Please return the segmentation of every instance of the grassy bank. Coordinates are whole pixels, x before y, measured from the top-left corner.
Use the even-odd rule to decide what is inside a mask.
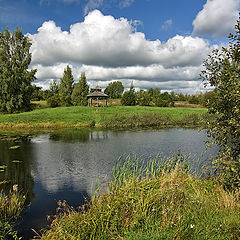
[[[41,109],[37,109],[30,112],[26,112],[17,114],[0,114],[0,130],[19,129],[55,129],[71,127],[71,128],[80,127],[93,127],[112,128],[155,127],[178,126],[198,126],[203,124],[207,110],[203,108],[168,108],[150,107],[130,106],[132,107],[124,106],[116,106],[104,108],[95,108],[76,106],[71,107],[47,108]]]
[[[42,240],[59,239],[127,239],[132,240],[171,239],[225,239],[239,239],[240,233],[240,210],[239,193],[232,193],[225,191],[221,185],[215,179],[207,178],[201,180],[196,176],[190,174],[185,164],[181,161],[181,157],[174,157],[167,163],[160,165],[154,160],[147,165],[141,162],[133,161],[129,158],[123,165],[119,164],[113,171],[114,180],[105,187],[106,191],[98,191],[96,195],[91,199],[90,203],[84,206],[79,210],[75,210],[67,206],[66,202],[59,202],[59,211],[52,223],[51,228],[42,235]]]
[[[0,192],[0,239],[18,239],[17,234],[17,233],[14,229],[14,224],[15,222],[18,218],[23,210],[25,201],[25,196],[17,192],[17,187],[18,186],[14,185],[14,190],[7,194],[7,195],[2,192]],[[10,237],[12,238],[7,238]]]

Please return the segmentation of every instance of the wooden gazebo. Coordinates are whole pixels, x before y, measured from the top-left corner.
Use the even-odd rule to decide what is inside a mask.
[[[107,103],[108,95],[102,92],[102,90],[99,86],[95,86],[97,87],[91,89],[92,91],[91,93],[87,95],[88,102],[88,106],[94,106],[99,107],[100,105],[100,99],[101,100],[105,100],[101,102],[103,102],[103,106],[107,106]]]

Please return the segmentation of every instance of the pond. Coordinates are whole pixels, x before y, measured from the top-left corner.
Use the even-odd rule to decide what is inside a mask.
[[[206,151],[205,142],[207,140],[206,131],[199,131],[195,129],[184,129],[177,128],[173,129],[152,130],[132,131],[97,131],[85,129],[79,130],[68,130],[46,134],[40,134],[30,139],[17,142],[0,140],[0,165],[7,165],[6,171],[0,173],[0,182],[6,180],[7,182],[0,185],[0,188],[6,191],[14,184],[18,184],[20,190],[27,193],[28,208],[24,213],[18,227],[23,239],[28,239],[34,236],[33,229],[38,232],[49,223],[46,218],[47,215],[53,215],[56,211],[58,200],[67,200],[68,204],[75,207],[84,203],[85,199],[89,199],[92,193],[92,187],[95,183],[97,179],[101,180],[105,179],[106,175],[111,176],[112,169],[121,155],[134,154],[143,158],[148,158],[150,155],[154,157],[159,153],[163,155],[170,156],[179,149],[186,154],[191,153],[192,164],[195,169],[199,169],[202,166],[208,164],[210,156],[215,156],[217,152],[217,147]]]

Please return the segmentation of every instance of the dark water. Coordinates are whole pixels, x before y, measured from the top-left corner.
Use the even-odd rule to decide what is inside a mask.
[[[56,211],[58,200],[67,200],[68,204],[72,206],[78,206],[91,196],[93,186],[97,179],[103,180],[107,175],[111,175],[111,171],[119,156],[124,154],[135,153],[139,156],[146,157],[150,155],[154,156],[160,153],[169,156],[180,149],[186,154],[191,153],[194,159],[192,164],[196,168],[207,163],[207,159],[212,155],[216,155],[217,149],[212,149],[205,152],[206,132],[190,129],[166,129],[154,131],[107,131],[73,130],[39,135],[28,140],[18,142],[8,141],[0,141],[0,165],[7,165],[6,171],[0,173],[0,181],[7,180],[8,182],[0,185],[6,192],[13,184],[17,184],[22,191],[27,193],[27,200],[29,205],[22,217],[22,220],[18,228],[20,235],[24,236],[23,239],[29,239],[35,235],[31,229],[35,229],[38,232],[49,223],[46,219],[46,215],[53,215]],[[8,149],[15,145],[21,146],[16,149]],[[200,160],[195,160],[200,156]]]

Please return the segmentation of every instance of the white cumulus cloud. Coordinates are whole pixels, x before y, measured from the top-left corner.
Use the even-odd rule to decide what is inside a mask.
[[[202,10],[198,14],[193,22],[193,28],[194,26],[193,34],[205,36],[220,37],[225,37],[231,32],[233,32],[235,25],[239,15],[240,0],[207,0],[207,1]]]
[[[199,65],[209,51],[208,47],[209,43],[201,38],[188,36],[184,37],[178,35],[170,39],[166,42],[161,42],[160,40],[150,41],[146,39],[144,33],[135,31],[135,27],[125,18],[116,19],[111,16],[104,16],[99,10],[95,10],[86,16],[84,22],[77,23],[71,26],[69,32],[63,31],[52,21],[44,22],[42,26],[38,29],[38,33],[33,35],[29,35],[32,40],[32,48],[33,64],[37,63],[45,65],[55,64],[57,62],[72,62],[80,64],[110,66],[112,67],[123,66],[160,64],[167,67],[176,66]]]
[[[133,80],[141,87],[140,82],[148,82],[148,87],[152,87],[152,82],[158,83],[161,88],[164,83],[165,89],[168,89],[168,84],[175,82],[176,91],[180,82],[186,83],[187,82],[199,82],[199,74],[202,68],[202,62],[207,56],[214,46],[210,46],[209,42],[199,37],[177,35],[171,38],[167,42],[162,42],[158,39],[154,41],[147,40],[144,33],[137,31],[134,21],[129,21],[125,18],[116,19],[111,16],[104,16],[99,10],[94,10],[85,17],[84,21],[72,25],[69,31],[64,31],[52,21],[44,22],[36,34],[28,35],[32,41],[32,45],[31,49],[32,55],[32,68],[38,68],[37,81],[38,85],[46,86],[53,79],[57,79],[61,78],[63,71],[68,63],[72,68],[75,80],[80,76],[81,72],[86,72],[86,76],[90,83],[101,82],[107,82],[115,80],[121,80],[127,85]],[[188,85],[194,88],[196,85]],[[169,89],[173,87],[169,85]]]

